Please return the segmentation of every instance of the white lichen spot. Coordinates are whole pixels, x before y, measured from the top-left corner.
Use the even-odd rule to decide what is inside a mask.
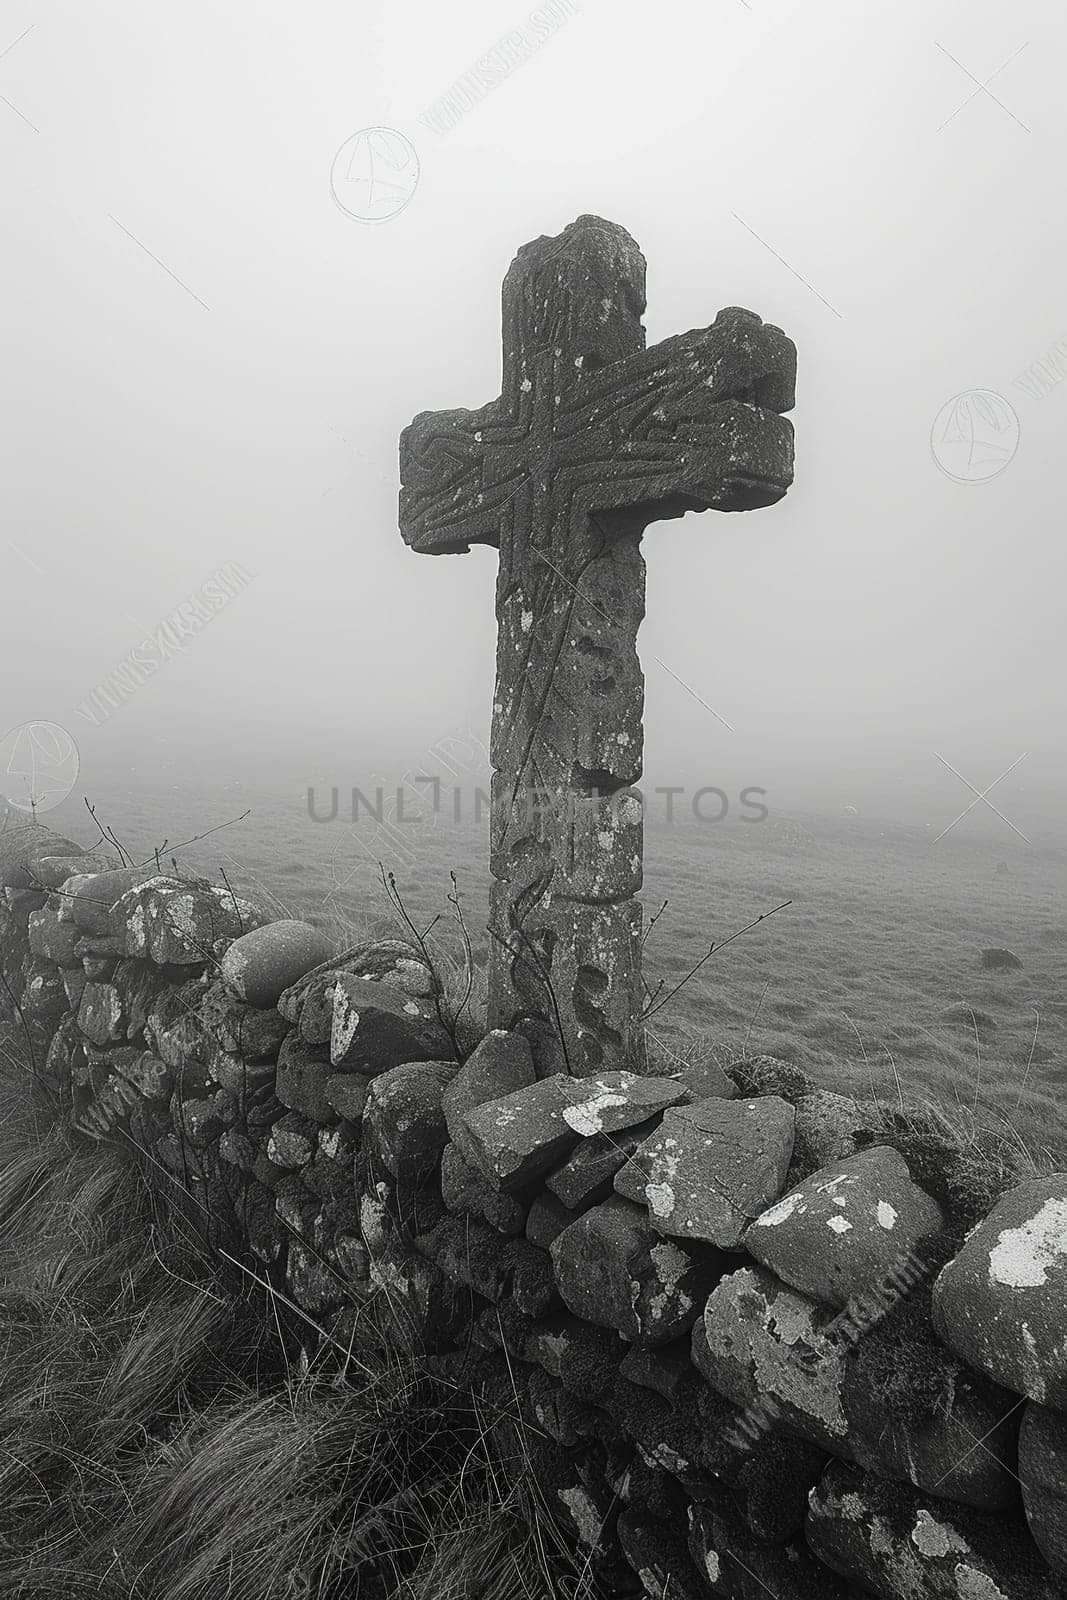
[[[753,1226],[776,1226],[785,1221],[799,1209],[803,1213],[806,1209],[801,1193],[795,1191],[781,1200],[757,1217]]]
[[[1008,1600],[1003,1591],[989,1576],[964,1562],[959,1562],[954,1569],[954,1575],[960,1600]]]
[[[990,1253],[989,1276],[991,1282],[1014,1288],[1041,1287],[1047,1282],[1049,1268],[1067,1259],[1067,1199],[1050,1199],[1044,1203],[1036,1215],[1018,1227],[1003,1230]]]
[[[847,1218],[837,1215],[830,1217],[827,1221],[827,1226],[833,1231],[839,1235],[851,1230],[853,1225]]]
[[[532,383],[529,377],[524,377],[521,382],[520,388],[523,393],[529,393],[532,389]]]
[[[601,1530],[601,1519],[594,1502],[586,1490],[578,1485],[570,1488],[558,1489],[557,1494],[570,1513],[582,1543],[591,1548],[597,1544]]]
[[[360,1022],[360,1013],[356,1010],[350,1009],[347,997],[342,989],[338,988],[335,993],[331,1033],[331,1062],[335,1064],[344,1057],[351,1045]]]
[[[534,618],[533,611],[523,610],[520,616],[520,625],[521,629],[524,634],[528,632],[532,626]]]
[[[603,1113],[610,1108],[627,1104],[627,1095],[607,1088],[600,1088],[598,1092],[578,1103],[564,1108],[562,1114],[564,1122],[575,1132],[586,1137],[600,1133],[603,1128]]]
[[[649,1183],[645,1186],[646,1202],[652,1214],[660,1218],[667,1218],[672,1212],[675,1205],[675,1194],[673,1189],[667,1182]]]
[[[705,1568],[710,1582],[714,1583],[718,1582],[720,1575],[720,1564],[718,1555],[715,1551],[709,1550],[705,1554]]]
[[[933,1517],[924,1508],[918,1511],[915,1526],[910,1535],[911,1542],[925,1555],[933,1557],[945,1556],[951,1553],[968,1553],[968,1546],[955,1531]]]
[[[892,1230],[895,1225],[898,1214],[894,1208],[888,1203],[880,1200],[877,1206],[877,1220],[882,1229]]]

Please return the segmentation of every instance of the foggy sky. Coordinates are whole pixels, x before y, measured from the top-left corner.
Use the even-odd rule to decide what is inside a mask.
[[[188,784],[232,773],[347,784],[423,757],[434,741],[469,726],[486,733],[494,671],[493,552],[429,559],[406,550],[397,531],[397,434],[418,410],[485,403],[500,390],[499,283],[518,245],[591,210],[626,225],[648,257],[648,342],[710,322],[721,305],[744,304],[785,329],[799,347],[796,483],[783,504],[748,515],[695,514],[647,531],[646,771],[651,781],[776,785],[844,801],[920,793],[946,821],[970,796],[933,754],[939,751],[981,789],[1025,750],[1027,758],[995,796],[1003,806],[1066,784],[1062,455],[1067,381],[1038,396],[1022,378],[1067,335],[1062,169],[1066,19],[1050,2],[845,5],[764,0],[590,0],[449,132],[435,134],[418,116],[531,10],[520,4],[318,4],[13,0],[0,39],[0,140],[5,192],[0,308],[3,352],[0,733],[29,718],[55,719],[77,737],[86,780],[128,771],[130,763]],[[253,579],[195,638],[98,727],[76,709],[141,639],[228,562]],[[419,152],[419,187],[398,217],[369,227],[344,214],[330,195],[333,154],[360,127],[400,129]],[[948,399],[977,389],[1009,399],[1021,426],[1015,458],[991,481],[956,483],[933,460],[930,427]]]

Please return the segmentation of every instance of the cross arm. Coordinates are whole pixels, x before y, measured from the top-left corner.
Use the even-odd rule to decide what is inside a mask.
[[[485,465],[491,442],[498,442],[503,430],[494,404],[475,411],[462,409],[419,413],[401,435],[399,523],[404,542],[420,553],[464,553],[473,542],[498,546],[502,516],[522,480],[518,472],[489,483]]]
[[[785,493],[792,479],[792,426],[780,414],[794,404],[796,350],[782,331],[737,308],[720,313],[713,326],[672,337],[651,348],[585,375],[572,394],[566,432],[574,439],[597,435],[596,451],[570,451],[565,468],[570,494],[584,509],[629,511],[648,521],[694,509],[741,510],[772,503]]]

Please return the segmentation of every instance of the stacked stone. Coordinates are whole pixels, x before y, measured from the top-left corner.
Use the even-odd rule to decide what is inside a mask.
[[[1020,1183],[982,1217],[928,1161],[914,1170],[851,1098],[819,1092],[797,1070],[759,1059],[653,1077],[621,1071],[540,1077],[521,1034],[491,1031],[462,1062],[424,960],[404,941],[375,941],[337,955],[309,924],[274,920],[212,884],[119,865],[35,827],[0,834],[0,963],[5,1011],[26,1031],[75,1128],[93,1139],[121,1135],[144,1149],[160,1181],[178,1182],[247,1247],[305,1315],[345,1345],[368,1298],[439,1374],[478,1392],[484,1415],[519,1427],[540,1484],[585,1545],[607,1592],[668,1600],[856,1595],[961,1600],[1053,1600],[1067,1572],[1067,1174]]]

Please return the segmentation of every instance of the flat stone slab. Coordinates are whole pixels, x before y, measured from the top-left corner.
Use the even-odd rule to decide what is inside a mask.
[[[746,1227],[780,1194],[792,1152],[795,1115],[793,1107],[776,1095],[742,1100],[708,1099],[689,1106],[678,1106],[665,1113],[661,1127],[635,1153],[614,1179],[617,1193],[646,1205],[654,1226],[665,1235],[704,1240],[724,1249],[738,1249]]]
[[[971,1232],[957,1256],[943,1268],[933,1288],[933,1318],[938,1337],[966,1361],[1010,1390],[1062,1410],[1067,1410],[1067,1172],[1025,1181],[1007,1193],[984,1221]]]
[[[331,943],[323,933],[306,922],[293,919],[283,919],[252,930],[233,940],[223,956],[220,969],[223,982],[235,997],[253,1006],[274,1007],[285,990],[311,969],[327,959],[332,952]]]
[[[576,1211],[607,1198],[612,1191],[615,1175],[633,1156],[641,1144],[653,1134],[659,1126],[660,1118],[654,1117],[614,1134],[603,1133],[581,1140],[565,1162],[547,1177],[546,1188],[571,1210]]]
[[[1028,1536],[1022,1519],[989,1518],[966,1507],[957,1506],[836,1464],[829,1467],[811,1492],[805,1532],[808,1545],[820,1561],[873,1594],[909,1600],[1062,1600],[1063,1590]]]
[[[669,1343],[692,1326],[713,1283],[722,1270],[722,1259],[714,1252],[693,1253],[656,1232],[643,1209],[614,1194],[610,1199],[584,1213],[555,1239],[550,1248],[559,1293],[568,1309],[581,1319],[615,1330],[634,1343],[647,1347]]]
[[[620,1070],[577,1079],[559,1073],[478,1106],[456,1120],[454,1138],[467,1159],[502,1189],[521,1190],[556,1165],[581,1139],[619,1133],[684,1098],[685,1088],[666,1079],[642,1077]]]
[[[1018,1443],[1018,1462],[1024,1506],[1031,1533],[1049,1564],[1061,1578],[1067,1578],[1067,1413],[1029,1402],[1024,1409]]]
[[[450,1057],[453,1047],[431,1000],[409,996],[386,981],[370,981],[342,974],[334,986],[330,1055],[332,1066],[373,1076],[409,1062],[442,1060]]]
[[[489,1101],[495,1100],[533,1084],[536,1080],[533,1058],[529,1043],[521,1034],[502,1029],[495,1029],[487,1033],[460,1068],[447,1089],[444,1099],[444,1111],[452,1140],[466,1113]]]
[[[841,1309],[856,1295],[900,1272],[906,1263],[915,1262],[918,1249],[943,1231],[943,1217],[939,1205],[912,1181],[906,1162],[896,1149],[877,1145],[821,1169],[756,1218],[743,1237],[748,1252],[790,1286],[826,1305]]]

